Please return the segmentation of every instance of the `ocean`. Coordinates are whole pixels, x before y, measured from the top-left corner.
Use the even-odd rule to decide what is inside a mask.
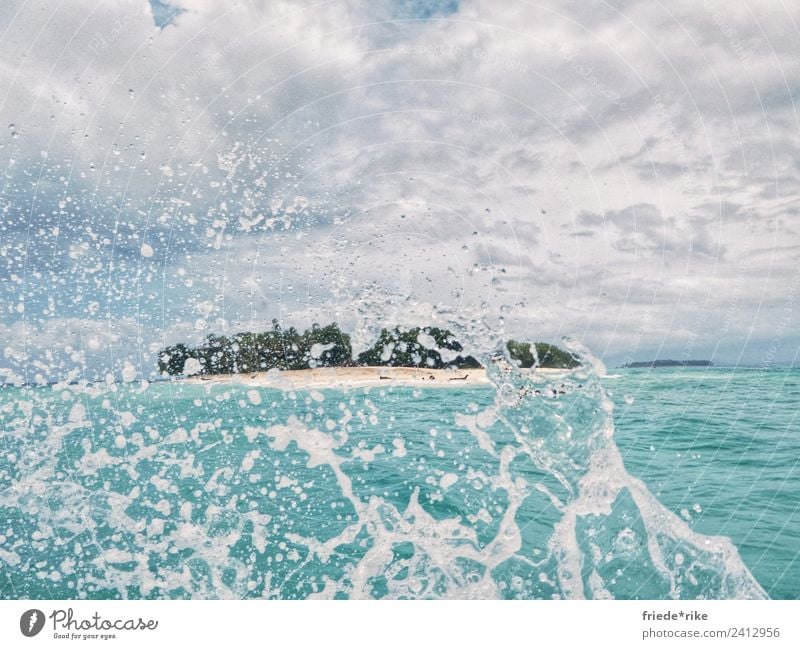
[[[800,504],[800,421],[796,405],[800,396],[800,368],[709,368],[618,371],[618,378],[607,379],[605,384],[615,404],[616,441],[629,471],[646,483],[649,489],[668,509],[679,514],[699,533],[729,537],[754,576],[771,598],[792,599],[800,598]]]
[[[495,386],[431,388],[387,387],[286,392],[242,385],[176,382],[0,388],[0,598],[545,598],[797,598],[800,593],[800,431],[795,408],[800,392],[800,370],[697,368],[612,371],[600,378],[587,368],[535,380],[512,371],[489,368]]]

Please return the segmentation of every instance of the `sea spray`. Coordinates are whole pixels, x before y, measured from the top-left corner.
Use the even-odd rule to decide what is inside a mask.
[[[432,389],[397,387],[296,391],[221,384],[155,383],[144,390],[133,384],[5,389],[0,408],[4,430],[0,496],[2,577],[0,592],[4,597],[447,598],[678,598],[761,597],[765,596],[727,539],[700,535],[658,503],[641,482],[627,474],[613,439],[612,408],[587,350],[579,350],[585,365],[561,374],[519,371],[498,347],[480,352],[493,386]]]
[[[613,439],[613,405],[599,381],[605,368],[588,350],[572,342],[568,346],[585,361],[582,367],[547,381],[499,363],[487,366],[494,384],[521,395],[517,402],[504,402],[500,388],[495,405],[499,417],[513,430],[521,450],[547,475],[552,476],[563,490],[563,500],[551,497],[562,514],[548,543],[548,555],[556,575],[541,575],[559,584],[559,596],[570,598],[763,598],[767,595],[746,568],[732,543],[726,538],[704,536],[693,531],[686,522],[662,506],[643,484],[628,474]]]

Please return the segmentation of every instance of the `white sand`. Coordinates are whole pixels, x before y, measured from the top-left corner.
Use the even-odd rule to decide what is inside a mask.
[[[227,383],[258,387],[269,387],[286,390],[307,389],[322,389],[332,387],[365,387],[398,385],[421,387],[455,387],[467,385],[488,385],[489,381],[484,369],[430,369],[399,367],[332,367],[301,370],[272,371],[249,374],[217,375],[205,377],[194,376],[184,380],[193,383]],[[549,376],[565,374],[565,370],[539,368],[530,372],[534,375]]]

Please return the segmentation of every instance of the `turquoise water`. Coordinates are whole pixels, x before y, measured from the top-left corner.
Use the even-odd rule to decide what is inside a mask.
[[[797,545],[800,443],[794,409],[800,386],[798,371],[723,370],[625,371],[600,380],[583,368],[563,378],[538,380],[490,367],[495,387],[421,389],[387,388],[285,392],[217,384],[164,383],[0,389],[0,598],[308,598],[477,598],[662,598],[797,597],[800,569]]]
[[[797,405],[800,400],[800,370],[783,368],[761,369],[672,369],[619,371],[619,378],[604,382],[615,403],[616,440],[630,472],[645,481],[652,493],[667,507],[689,519],[693,528],[701,533],[729,536],[757,580],[773,598],[794,599],[800,597],[800,426]]]

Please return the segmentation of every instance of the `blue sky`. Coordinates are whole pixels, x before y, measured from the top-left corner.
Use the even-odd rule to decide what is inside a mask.
[[[185,10],[178,6],[159,0],[149,0],[150,7],[154,23],[158,28],[163,28],[174,23],[176,20]]]
[[[572,336],[611,364],[654,357],[707,358],[729,363],[796,362],[800,183],[798,179],[798,10],[781,2],[749,2],[734,6],[676,1],[667,8],[637,1],[598,4],[501,2],[241,2],[123,0],[100,3],[79,1],[42,12],[29,3],[3,2],[0,50],[3,113],[0,266],[4,309],[0,318],[6,376],[116,375],[127,362],[143,377],[152,377],[157,349],[167,343],[264,326],[274,317],[298,326],[337,320],[364,342],[377,324],[486,323],[497,336],[551,340]]]

